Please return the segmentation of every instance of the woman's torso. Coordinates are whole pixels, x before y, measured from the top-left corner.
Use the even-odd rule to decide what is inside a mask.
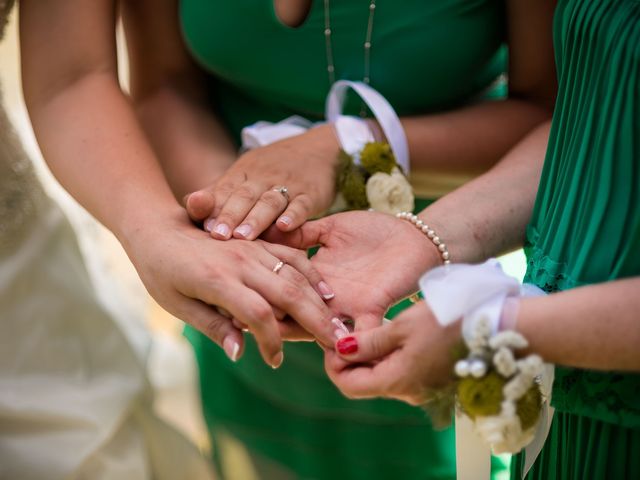
[[[325,37],[325,12],[322,0],[313,1],[309,15],[300,27],[292,28],[283,25],[275,14],[272,0],[237,0],[233,2],[202,0],[182,0],[180,6],[181,23],[187,45],[198,62],[219,80],[217,102],[221,114],[235,135],[245,125],[260,120],[276,121],[295,113],[312,118],[321,118],[329,85]],[[371,85],[382,93],[401,115],[439,110],[468,101],[488,86],[505,69],[505,54],[500,48],[504,40],[504,7],[502,1],[494,0],[397,0],[377,2],[373,19],[370,73]],[[329,3],[332,49],[337,79],[363,80],[364,72],[364,44],[369,16],[369,1],[342,0]]]

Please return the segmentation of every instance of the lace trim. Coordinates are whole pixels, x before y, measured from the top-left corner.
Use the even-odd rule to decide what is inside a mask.
[[[47,201],[47,197],[37,179],[31,163],[24,151],[4,111],[0,107],[0,254],[6,253],[23,240],[31,229],[36,227],[39,213],[43,211]]]

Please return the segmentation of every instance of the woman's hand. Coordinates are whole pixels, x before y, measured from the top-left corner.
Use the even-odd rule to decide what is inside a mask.
[[[461,339],[459,322],[446,327],[440,326],[429,308],[423,301],[400,313],[393,321],[372,329],[356,332],[339,340],[336,344],[336,350],[325,350],[325,368],[329,376],[342,393],[351,398],[387,397],[401,400],[413,405],[423,404],[429,400],[433,389],[444,386],[451,378],[453,367],[452,349]]]
[[[418,290],[417,280],[427,270],[442,263],[440,254],[431,241],[410,223],[385,214],[366,211],[355,211],[335,214],[306,224],[296,230],[285,234],[273,228],[264,236],[267,240],[298,248],[309,248],[316,245],[322,246],[311,261],[337,294],[330,304],[332,310],[341,316],[356,319],[356,330],[377,326],[389,307]]]
[[[335,196],[335,169],[339,147],[332,125],[322,125],[300,135],[249,151],[243,155],[210,187],[191,193],[186,199],[186,208],[193,221],[204,221],[205,228],[214,238],[225,240],[232,237],[253,240],[274,222],[283,231],[290,231],[302,225],[307,219],[324,211],[331,205]],[[286,187],[287,193],[276,191],[281,187]]]
[[[150,294],[169,312],[188,323],[222,347],[234,361],[242,351],[243,341],[241,328],[245,327],[255,335],[265,362],[277,368],[282,361],[282,335],[300,337],[299,329],[292,329],[288,322],[279,322],[287,313],[325,346],[332,347],[336,337],[332,316],[319,291],[326,291],[327,286],[319,287],[322,278],[306,257],[304,252],[280,245],[272,245],[260,240],[253,242],[234,240],[227,242],[214,241],[204,232],[191,225],[185,217],[169,225],[158,225],[152,220],[137,229],[124,244],[127,252]],[[281,260],[285,264],[277,271],[273,271]]]

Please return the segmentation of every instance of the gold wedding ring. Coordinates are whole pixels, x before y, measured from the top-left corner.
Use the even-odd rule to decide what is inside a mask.
[[[274,267],[272,271],[277,274],[278,274],[285,264],[283,261],[278,261],[278,262]]]
[[[285,199],[287,202],[288,203],[289,203],[290,197],[289,198],[288,188],[285,186],[276,186],[278,187],[274,187],[272,190],[277,192],[281,194]]]

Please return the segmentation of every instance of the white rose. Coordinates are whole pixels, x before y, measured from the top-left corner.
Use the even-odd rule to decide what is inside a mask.
[[[381,173],[376,173],[369,178],[366,184],[366,193],[369,204],[373,210],[394,215],[403,211],[413,211],[414,205],[414,197],[411,186],[403,174],[395,167],[391,174]]]

